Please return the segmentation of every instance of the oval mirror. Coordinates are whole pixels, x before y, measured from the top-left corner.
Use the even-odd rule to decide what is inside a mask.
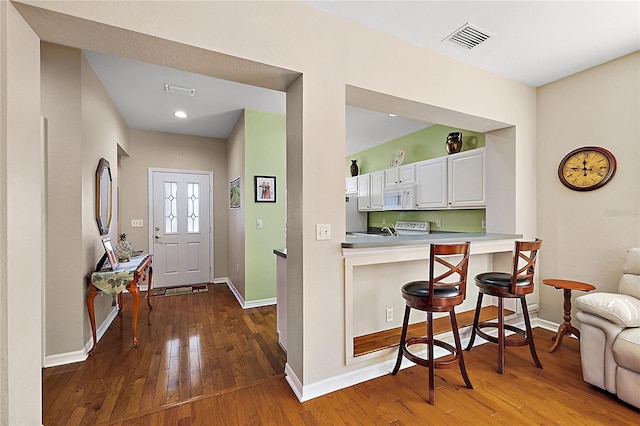
[[[101,235],[105,235],[108,234],[110,224],[112,216],[112,180],[109,161],[101,157],[96,172],[96,220]]]

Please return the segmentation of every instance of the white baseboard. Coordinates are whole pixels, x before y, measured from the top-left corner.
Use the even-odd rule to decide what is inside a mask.
[[[531,318],[532,328],[539,327],[550,331],[557,332],[560,326],[561,325],[550,321],[549,321],[537,318]],[[577,337],[572,335],[571,337]]]
[[[93,346],[93,337],[90,335],[89,340],[81,350],[65,353],[45,356],[44,361],[44,368],[85,361],[88,357],[88,353]],[[118,314],[118,310],[116,305],[111,311],[105,320],[96,328],[96,336],[98,343]]]
[[[226,283],[233,294],[243,309],[274,305],[277,303],[277,298],[272,298],[257,300],[249,301],[245,301],[241,294],[235,287],[231,281],[228,277],[214,279],[214,283]]]

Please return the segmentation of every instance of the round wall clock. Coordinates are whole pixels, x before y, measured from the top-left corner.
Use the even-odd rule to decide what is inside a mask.
[[[589,191],[602,187],[614,176],[616,169],[616,160],[612,153],[604,148],[592,146],[586,146],[574,150],[568,153],[561,161],[558,168],[558,175],[561,182],[567,187],[573,190],[580,191]]]

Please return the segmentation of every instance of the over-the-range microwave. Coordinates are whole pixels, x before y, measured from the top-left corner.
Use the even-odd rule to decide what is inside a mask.
[[[383,195],[383,210],[411,210],[416,209],[415,186],[403,188],[384,190]]]

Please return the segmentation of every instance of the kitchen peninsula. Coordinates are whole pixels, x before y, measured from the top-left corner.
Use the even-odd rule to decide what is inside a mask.
[[[515,241],[523,236],[516,234],[449,232],[435,232],[421,235],[370,235],[366,234],[348,235],[342,245],[344,264],[345,342],[345,360],[347,365],[384,357],[391,358],[395,352],[394,348],[384,348],[361,354],[354,353],[354,339],[365,336],[400,327],[405,306],[401,293],[401,286],[409,281],[427,278],[429,247],[431,243],[471,242],[471,254],[468,273],[466,301],[456,309],[457,313],[474,310],[478,292],[473,282],[473,276],[486,271],[495,270],[509,271],[512,263],[512,254]],[[411,311],[411,323],[424,321],[426,317],[423,312]],[[505,305],[505,308],[517,312],[515,305]],[[487,298],[487,304],[491,304],[491,298]],[[443,315],[434,315],[435,319]]]

